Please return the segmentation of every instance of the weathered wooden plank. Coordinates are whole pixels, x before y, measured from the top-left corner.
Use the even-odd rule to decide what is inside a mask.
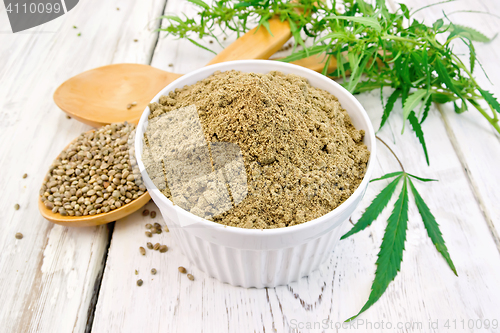
[[[313,323],[332,325],[340,324],[359,310],[367,299],[375,268],[376,255],[390,211],[388,209],[369,229],[340,243],[326,264],[310,276],[288,286],[266,289],[245,289],[223,284],[207,276],[188,263],[169,234],[155,235],[153,241],[167,244],[170,250],[164,254],[148,251],[146,257],[140,256],[138,248],[151,240],[144,236],[144,224],[152,220],[137,213],[120,222],[115,228],[104,275],[93,328],[95,332],[119,331],[124,332],[146,331],[185,332],[284,332],[293,331],[310,332],[337,331]],[[434,109],[424,125],[432,164],[427,168],[419,143],[409,129],[401,137],[402,118],[395,115],[379,134],[395,151],[409,172],[422,176],[438,178],[440,182],[416,185],[440,224],[450,252],[460,276],[456,278],[430,242],[414,205],[410,205],[410,221],[402,271],[379,302],[360,318],[372,322],[372,327],[357,321],[359,331],[368,332],[388,331],[381,328],[381,321],[390,322],[394,331],[427,332],[442,331],[446,320],[470,320],[498,319],[500,289],[496,283],[500,276],[500,258],[486,221],[476,201],[466,176],[438,112]],[[173,63],[175,71],[182,73],[203,66],[211,57],[210,53],[192,47],[188,42],[161,37],[151,64],[169,71],[168,63]],[[380,144],[374,177],[400,169],[393,156]],[[377,92],[358,96],[372,118],[374,126],[378,126],[382,110]],[[386,183],[381,182],[370,185],[361,206],[353,217],[355,222],[363,210]],[[167,4],[166,12],[191,14],[194,10],[189,3],[172,1]],[[177,267],[182,265],[195,275],[196,280],[192,282],[178,272]],[[429,326],[429,320],[438,320],[440,330]],[[136,279],[145,280],[142,287],[136,287]],[[398,323],[414,327],[397,329]],[[152,267],[159,271],[154,277],[150,273]],[[397,107],[394,113],[401,114],[401,108]],[[154,209],[154,204],[149,204],[148,209]],[[456,331],[474,331],[466,328]],[[308,330],[307,323],[314,326]]]
[[[146,2],[106,2],[91,0],[81,2],[68,14],[44,25],[22,33],[11,34],[4,6],[0,6],[0,140],[0,164],[3,176],[0,180],[1,195],[0,206],[0,296],[2,303],[0,310],[1,330],[7,332],[66,332],[70,331],[83,332],[92,321],[91,316],[109,242],[110,232],[107,226],[82,229],[66,228],[54,225],[41,218],[37,206],[38,189],[52,160],[65,145],[89,127],[67,117],[53,104],[52,95],[56,87],[66,79],[84,70],[114,62],[135,62],[148,63],[157,37],[148,26],[163,11],[165,0],[157,0]],[[14,238],[16,231],[25,235],[21,241]],[[20,203],[20,211],[14,210],[14,203]],[[28,178],[22,179],[23,173],[28,173]]]

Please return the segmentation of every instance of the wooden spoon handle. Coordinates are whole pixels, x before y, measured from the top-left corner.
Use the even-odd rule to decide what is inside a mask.
[[[259,29],[255,28],[246,33],[214,57],[207,65],[234,60],[261,59],[267,59],[281,48],[291,37],[291,31],[288,21],[281,22],[279,18],[276,17],[269,20],[269,27],[272,35],[268,32],[266,28],[262,26]]]

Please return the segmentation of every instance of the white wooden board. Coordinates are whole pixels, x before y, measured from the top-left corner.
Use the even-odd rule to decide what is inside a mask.
[[[107,226],[79,229],[56,226],[43,219],[38,212],[37,201],[38,191],[49,165],[63,147],[89,127],[74,120],[68,120],[52,101],[52,95],[57,86],[70,77],[85,70],[114,62],[148,62],[157,37],[147,26],[155,18],[160,15],[164,7],[164,1],[132,2],[87,0],[81,2],[69,13],[45,25],[16,34],[11,34],[4,6],[0,5],[0,125],[0,169],[2,173],[0,180],[0,295],[2,302],[0,309],[0,332],[82,332],[90,328],[94,306],[109,242],[110,233]],[[25,235],[22,240],[15,240],[16,231]],[[13,209],[17,202],[22,207],[18,212]],[[22,179],[23,173],[28,173],[28,178]]]
[[[163,234],[153,239],[169,246],[169,251],[163,255],[149,250],[144,258],[137,249],[150,240],[144,236],[144,224],[151,220],[136,213],[115,226],[93,327],[94,332],[118,331],[123,332],[149,331],[158,332],[321,332],[338,331],[321,326],[326,323],[334,326],[356,313],[367,299],[375,268],[376,255],[390,211],[385,211],[372,227],[350,239],[340,242],[327,264],[310,276],[288,286],[258,290],[239,288],[220,283],[194,268],[180,252],[169,234]],[[447,319],[452,328],[455,319],[458,327],[448,331],[499,331],[494,329],[459,329],[462,322],[498,319],[500,290],[496,282],[500,277],[500,257],[486,220],[477,202],[467,176],[439,114],[434,108],[424,126],[431,159],[431,167],[427,167],[418,141],[409,130],[401,137],[401,116],[395,115],[379,135],[391,145],[409,171],[421,176],[438,178],[440,182],[416,185],[440,224],[450,252],[460,276],[456,278],[429,241],[415,206],[410,205],[410,220],[405,253],[401,272],[381,300],[361,317],[356,329],[363,332],[382,332],[381,321],[390,322],[394,331],[425,332],[442,332]],[[152,64],[164,69],[172,62],[176,72],[186,72],[203,66],[210,58],[212,54],[196,49],[187,42],[167,38],[159,40]],[[375,176],[398,170],[398,164],[383,146],[379,145]],[[381,113],[379,98],[377,93],[358,96],[373,120],[374,126],[378,126]],[[370,185],[362,204],[352,219],[357,220],[364,209],[385,184],[381,182]],[[172,1],[167,4],[166,12],[192,14],[192,5]],[[193,283],[176,270],[181,264],[194,274],[196,279]],[[134,285],[139,278],[145,281],[141,288]],[[152,277],[149,272],[154,266],[159,272]],[[439,329],[433,328],[437,319]],[[352,327],[339,330],[348,332]]]
[[[390,211],[386,211],[369,229],[340,243],[326,264],[309,277],[287,286],[260,290],[232,287],[208,277],[188,263],[168,233],[152,238],[169,246],[168,253],[149,252],[143,258],[137,250],[149,240],[144,235],[144,224],[153,221],[137,213],[115,224],[101,288],[97,293],[111,233],[107,227],[76,229],[55,226],[39,217],[36,205],[38,188],[50,162],[67,143],[88,127],[65,117],[52,102],[52,93],[62,81],[84,70],[111,63],[122,62],[148,63],[165,70],[186,73],[207,63],[213,55],[186,42],[161,37],[156,45],[157,35],[152,32],[165,5],[163,0],[127,2],[86,0],[66,15],[32,31],[14,35],[10,34],[4,7],[0,7],[0,165],[4,176],[0,180],[0,294],[3,303],[0,312],[1,331],[65,332],[70,331],[123,332],[337,332],[335,326],[358,311],[367,299],[375,268],[376,255]],[[498,138],[476,112],[456,116],[448,105],[440,113],[434,108],[424,126],[432,167],[426,166],[420,146],[410,130],[400,137],[401,118],[395,115],[379,134],[396,152],[410,173],[439,179],[439,183],[415,184],[440,224],[460,277],[455,277],[430,242],[415,207],[410,204],[410,221],[402,271],[380,301],[363,315],[355,326],[346,326],[339,331],[388,332],[387,322],[391,323],[393,331],[424,332],[498,332],[498,329],[477,329],[479,323],[500,319],[500,257],[496,243],[500,221],[498,179],[500,144]],[[490,88],[484,78],[479,76],[480,82],[500,97],[498,59],[500,42],[477,46],[478,53],[495,86]],[[451,16],[492,36],[497,32],[497,19],[479,14],[457,14]],[[497,2],[466,0],[447,5],[446,10],[483,10],[499,15],[500,9]],[[382,145],[379,145],[375,177],[398,169],[398,164]],[[379,123],[381,110],[378,93],[359,95],[375,126]],[[164,12],[192,14],[196,7],[184,1],[170,0]],[[371,184],[362,203],[353,217],[354,222],[386,182]],[[440,16],[440,7],[422,11],[422,16],[431,21]],[[181,264],[196,276],[193,282],[176,271]],[[21,241],[14,238],[16,231],[26,235]],[[414,7],[425,4],[412,0],[407,4]],[[135,284],[139,277],[145,281],[141,288]],[[159,271],[154,277],[149,272],[153,266]],[[19,211],[12,209],[15,203],[22,205]],[[219,46],[206,43],[217,52]],[[92,314],[96,297],[95,321]],[[444,328],[447,319],[451,329]],[[26,171],[28,179],[20,178]]]

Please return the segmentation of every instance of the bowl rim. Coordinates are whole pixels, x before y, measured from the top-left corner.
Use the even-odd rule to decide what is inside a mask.
[[[359,196],[363,196],[365,190],[370,180],[371,174],[374,167],[374,161],[376,154],[376,144],[375,131],[367,112],[361,104],[352,94],[339,84],[333,80],[321,74],[304,67],[288,63],[271,60],[235,60],[202,67],[178,78],[162,89],[150,102],[158,101],[160,96],[164,95],[173,90],[172,86],[177,85],[183,81],[189,81],[192,77],[197,75],[202,72],[208,72],[206,78],[216,71],[225,71],[232,70],[231,65],[247,64],[258,67],[264,64],[272,63],[278,72],[281,68],[296,71],[304,71],[317,79],[333,86],[353,102],[357,109],[355,112],[359,112],[367,125],[367,129],[365,129],[365,137],[369,136],[371,145],[368,147],[370,154],[366,171],[362,181],[353,193],[341,204],[331,211],[315,219],[295,225],[281,228],[265,229],[250,229],[224,225],[219,223],[207,220],[191,213],[172,203],[168,198],[163,195],[149,177],[142,161],[142,152],[140,149],[140,139],[143,135],[144,124],[148,119],[150,112],[149,106],[146,107],[141,116],[138,124],[134,141],[136,159],[145,182],[153,186],[153,190],[159,192],[159,198],[174,209],[179,216],[187,215],[192,219],[196,219],[197,223],[182,228],[190,227],[196,225],[202,224],[203,227],[215,229],[229,233],[251,236],[270,236],[283,235],[302,231],[316,226],[333,217],[332,215],[339,215],[351,205]]]

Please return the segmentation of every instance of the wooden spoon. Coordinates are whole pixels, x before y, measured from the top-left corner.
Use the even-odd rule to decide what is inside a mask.
[[[66,226],[77,227],[83,227],[100,225],[115,221],[131,214],[143,207],[151,198],[148,192],[146,192],[133,201],[107,213],[102,213],[94,215],[78,216],[63,216],[58,213],[53,213],[52,210],[48,209],[39,197],[38,204],[39,210],[42,216],[48,220],[54,223]],[[63,150],[67,149],[71,144],[70,142]],[[93,130],[86,132],[89,133],[95,131]]]
[[[146,65],[136,64],[115,64],[101,67],[84,72],[66,81],[58,87],[54,94],[54,101],[62,110],[72,117],[92,126],[99,127],[110,123],[127,121],[137,124],[144,109],[156,94],[166,86],[182,75],[168,72]],[[288,21],[282,22],[277,18],[269,19],[269,24],[272,36],[264,28],[258,29],[254,28],[238,39],[209,62],[211,64],[232,60],[255,59],[267,59],[281,48],[291,36],[290,28]],[[137,104],[127,110],[127,105],[135,102]]]

